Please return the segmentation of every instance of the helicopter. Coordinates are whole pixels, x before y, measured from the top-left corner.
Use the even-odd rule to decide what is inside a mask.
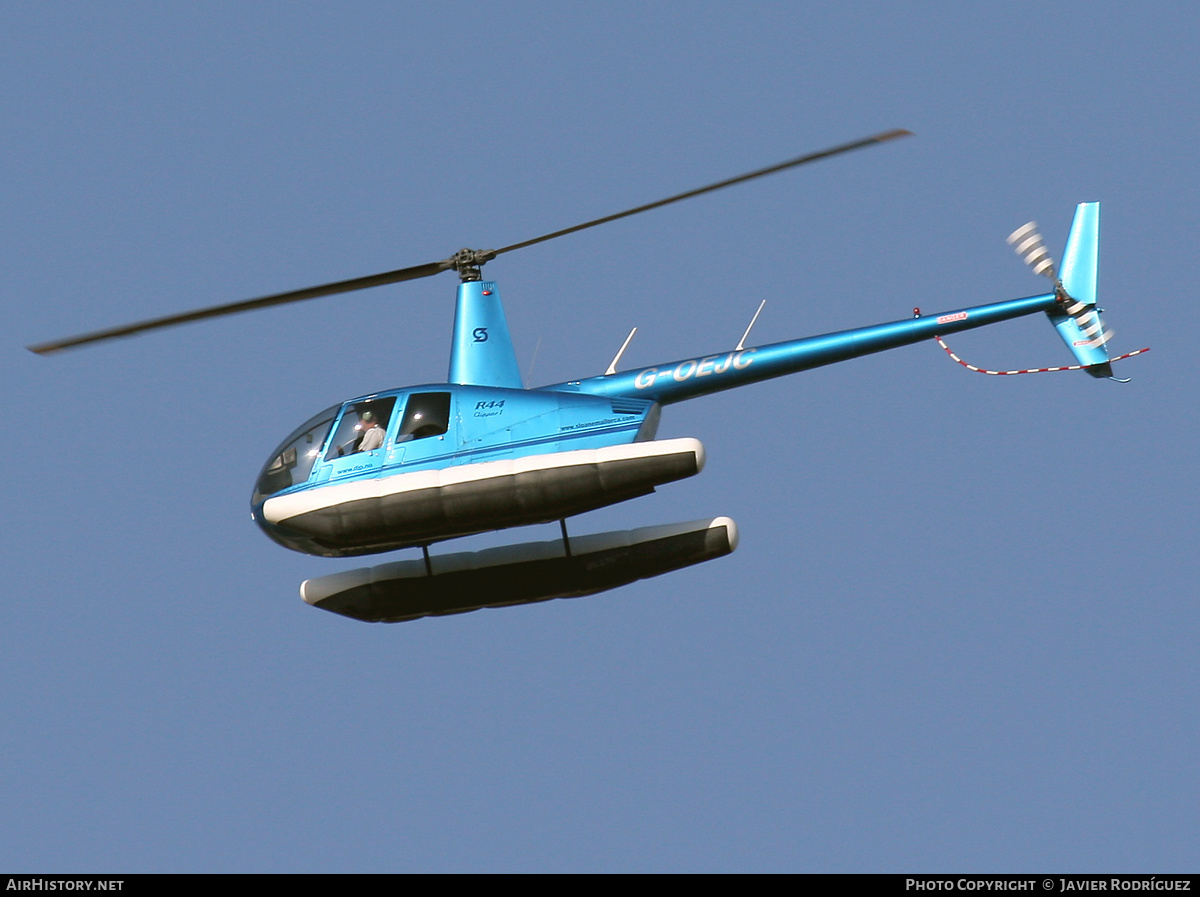
[[[583,536],[568,534],[567,519],[654,492],[658,486],[699,474],[705,463],[704,447],[697,438],[655,439],[663,407],[677,402],[934,338],[956,359],[941,337],[1036,313],[1046,314],[1078,364],[1038,370],[1084,370],[1093,377],[1113,379],[1111,363],[1146,350],[1111,359],[1096,299],[1099,203],[1079,204],[1068,237],[1060,275],[1033,221],[1008,237],[1020,257],[1054,287],[1038,295],[926,315],[916,308],[908,319],[764,345],[746,345],[762,304],[734,348],[630,370],[617,370],[635,327],[603,374],[529,389],[523,382],[496,282],[483,279],[482,267],[500,255],[747,181],[911,135],[898,128],[496,249],[463,249],[440,261],[145,321],[27,347],[37,355],[209,318],[455,272],[459,277],[447,382],[390,389],[354,398],[320,411],[281,441],[259,473],[251,497],[252,518],[268,537],[286,548],[321,557],[351,557],[419,547],[422,557],[306,580],[300,595],[309,604],[359,620],[389,622],[593,594],[724,556],[738,547],[738,527],[728,516]],[[490,531],[558,521],[561,539],[431,556],[432,544]],[[982,371],[993,375],[1033,371]]]

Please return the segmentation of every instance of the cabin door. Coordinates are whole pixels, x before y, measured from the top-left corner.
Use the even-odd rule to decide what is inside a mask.
[[[394,396],[352,403],[344,409],[331,442],[326,450],[323,468],[319,475],[319,482],[342,480],[376,472],[382,467],[386,453],[386,437],[395,401]]]
[[[395,436],[389,448],[387,464],[405,466],[449,458],[455,453],[457,428],[453,416],[453,395],[449,392],[439,391],[435,392],[414,392],[407,397]]]

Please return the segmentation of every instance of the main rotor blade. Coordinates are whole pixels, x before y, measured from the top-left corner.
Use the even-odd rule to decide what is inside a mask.
[[[29,350],[40,355],[46,355],[60,350],[194,321],[384,285],[431,276],[452,268],[451,259],[373,275],[275,294],[179,314],[161,317],[72,337],[67,339],[28,346]]]
[[[859,140],[795,158],[781,163],[685,192],[663,199],[507,246],[495,251],[496,255],[523,248],[599,225],[671,204],[680,201],[795,167],[876,144],[912,135],[907,129],[896,129]]]
[[[722,181],[495,250],[463,250],[449,259],[371,275],[148,320],[27,347],[32,352],[43,355],[78,346],[205,319],[431,276],[446,270],[456,269],[465,274],[500,254],[529,246],[686,199],[846,152],[910,135],[909,130],[897,129],[792,159],[785,162]]]

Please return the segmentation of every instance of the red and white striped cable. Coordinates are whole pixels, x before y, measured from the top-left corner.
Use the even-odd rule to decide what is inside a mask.
[[[999,371],[984,369],[967,363],[952,351],[940,336],[934,336],[938,343],[951,359],[972,371],[990,375],[1009,375],[1078,370],[1086,369],[1086,365],[1077,365],[1031,369]],[[1146,347],[1109,360],[1113,362],[1136,356],[1150,350]]]

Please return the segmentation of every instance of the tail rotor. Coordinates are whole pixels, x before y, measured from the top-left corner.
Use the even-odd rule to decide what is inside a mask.
[[[1100,349],[1114,336],[1113,331],[1106,327],[1095,304],[1096,245],[1098,241],[1098,203],[1080,204],[1069,240],[1063,278],[1059,279],[1054,262],[1034,221],[1028,222],[1008,236],[1007,241],[1021,259],[1035,273],[1051,280],[1063,312],[1074,324],[1079,333],[1063,334],[1064,338],[1080,336],[1082,340],[1072,339],[1067,342],[1073,350],[1076,346]],[[1079,284],[1069,287],[1063,283],[1072,279],[1072,273]],[[1093,364],[1108,361],[1107,357],[1099,361],[1083,362]],[[1076,271],[1076,265],[1080,265],[1084,270]],[[1082,254],[1088,258],[1075,259]]]
[[[1018,255],[1036,274],[1047,277],[1058,286],[1058,280],[1053,261],[1045,245],[1044,239],[1040,233],[1036,222],[1030,221],[1016,230],[1008,236],[1007,241]]]
[[[1020,259],[1038,275],[1048,278],[1053,285],[1054,306],[1047,310],[1047,316],[1077,361],[1076,365],[1033,369],[994,371],[968,364],[954,354],[939,336],[939,342],[950,357],[972,370],[987,374],[1020,374],[1083,369],[1093,377],[1113,379],[1111,363],[1149,350],[1143,349],[1111,359],[1106,346],[1114,333],[1106,328],[1096,304],[1100,208],[1098,202],[1078,204],[1067,242],[1060,271],[1056,266],[1036,223],[1031,221],[1016,230],[1006,238]]]
[[[1077,208],[1067,242],[1061,270],[1056,272],[1055,265],[1035,222],[1030,222],[1017,229],[1007,239],[1017,254],[1034,272],[1051,280],[1059,308],[1048,313],[1049,318],[1080,364],[1094,377],[1111,377],[1111,360],[1105,346],[1114,334],[1104,324],[1097,306],[1097,273],[1100,209],[1099,203],[1081,203]]]

